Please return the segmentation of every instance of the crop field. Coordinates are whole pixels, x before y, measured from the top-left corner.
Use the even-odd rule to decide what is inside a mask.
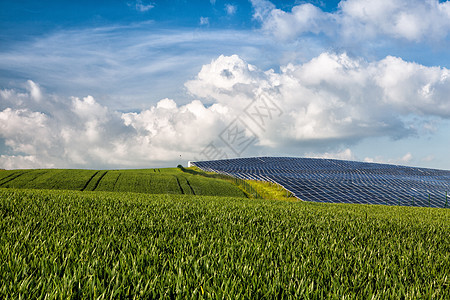
[[[117,177],[114,172],[107,172],[96,188],[96,192],[58,190],[0,189],[0,299],[56,298],[60,299],[179,298],[259,299],[263,298],[320,299],[324,298],[399,299],[450,299],[450,213],[448,209],[367,205],[309,203],[226,197],[168,194],[155,194],[97,191],[102,187],[107,189]],[[86,171],[85,178],[91,178],[95,172]],[[125,172],[120,176],[134,176]],[[80,179],[77,186],[84,186]]]
[[[121,170],[98,171],[96,170],[78,170],[56,169],[34,170],[0,170],[0,188],[21,188],[44,189],[57,189],[87,191],[104,191],[135,192],[155,194],[176,194],[199,195],[222,196],[245,197],[245,195],[239,188],[227,181],[215,178],[209,178],[184,172],[177,168],[167,168],[163,169]]]

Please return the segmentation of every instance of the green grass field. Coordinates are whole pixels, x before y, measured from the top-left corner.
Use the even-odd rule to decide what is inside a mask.
[[[93,192],[15,189],[0,189],[0,299],[22,299],[45,298],[51,299],[186,298],[248,299],[271,298],[312,299],[335,298],[387,299],[450,299],[450,293],[450,214],[449,210],[428,208],[308,203],[240,198],[168,194],[164,195],[117,192]]]
[[[204,176],[183,172],[177,168],[166,168],[162,169],[122,170],[97,171],[99,170],[69,170],[65,169],[61,170],[55,169],[29,170],[0,170],[0,188],[21,188],[44,189],[54,189],[88,191],[134,192],[156,194],[175,194],[198,195],[221,196],[242,197],[246,196],[243,191],[228,181],[218,178],[209,178]]]

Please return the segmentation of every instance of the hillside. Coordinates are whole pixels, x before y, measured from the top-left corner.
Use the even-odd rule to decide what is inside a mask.
[[[191,173],[183,172],[177,168],[166,168],[162,169],[120,170],[90,170],[68,169],[41,169],[19,170],[0,170],[0,188],[54,189],[61,190],[96,191],[133,192],[156,194],[178,194],[219,196],[246,197],[244,193],[238,187],[227,181],[217,178],[209,178]]]

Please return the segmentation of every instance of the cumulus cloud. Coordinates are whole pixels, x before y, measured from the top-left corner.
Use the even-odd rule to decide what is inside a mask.
[[[397,38],[401,38],[412,41],[419,41],[430,38],[442,38],[449,34],[450,26],[450,2],[447,1],[442,3],[436,0],[420,1],[419,0],[411,1],[402,0],[390,1],[349,0],[340,2],[340,7],[344,16],[342,21],[346,35],[351,35],[363,29],[363,34],[383,34]]]
[[[229,102],[240,102],[239,95],[245,94],[246,91],[252,92],[252,88],[259,86],[261,84],[265,84],[266,75],[254,66],[245,62],[237,55],[227,56],[221,55],[210,63],[203,66],[195,79],[184,83],[188,90],[192,95],[213,101]]]
[[[46,163],[41,161],[37,161],[36,156],[28,155],[0,155],[0,167],[3,169],[17,169],[40,168],[52,168],[56,166],[52,163]]]
[[[226,127],[238,117],[246,126],[245,131],[257,135],[256,146],[248,149],[245,155],[252,155],[263,149],[301,148],[308,145],[326,146],[325,157],[352,159],[354,155],[347,146],[371,137],[391,137],[397,140],[418,133],[414,116],[422,120],[429,118],[450,119],[450,78],[448,69],[437,67],[428,67],[389,56],[381,60],[371,62],[342,53],[330,53],[326,52],[303,64],[281,66],[279,71],[261,69],[248,63],[237,55],[227,56],[222,55],[203,66],[195,78],[185,83],[186,89],[195,100],[181,106],[171,99],[162,99],[157,104],[140,111],[123,113],[100,104],[93,96],[62,98],[44,93],[36,83],[30,81],[25,85],[26,91],[0,90],[0,138],[10,151],[0,157],[0,167],[46,166],[69,167],[132,167],[174,162],[181,154],[184,159],[192,159],[212,141],[217,140]],[[400,159],[407,164],[412,160],[410,153]],[[340,152],[332,149],[346,149]]]
[[[137,113],[121,113],[100,105],[91,95],[83,98],[73,97],[68,100],[48,95],[43,96],[41,104],[46,113],[31,110],[38,108],[32,104],[34,92],[22,93],[10,90],[0,92],[1,103],[7,103],[11,106],[0,111],[0,137],[13,154],[0,156],[0,168],[48,167],[133,167],[149,165],[154,166],[169,161],[173,162],[181,155],[185,157],[201,151],[201,147],[214,137],[209,132],[213,134],[223,128],[228,121],[225,108],[218,104],[206,107],[198,100],[179,107],[173,100],[164,99],[148,109]],[[205,132],[202,128],[209,128]]]
[[[2,137],[13,137],[9,139],[6,139],[5,144],[10,147],[16,152],[20,152],[32,154],[35,154],[42,151],[47,151],[51,144],[51,140],[40,138],[43,136],[51,137],[48,126],[48,117],[44,114],[40,112],[34,112],[27,109],[15,109],[7,108],[0,112],[0,128]]]
[[[372,39],[378,36],[417,42],[442,39],[449,35],[450,29],[450,1],[440,3],[436,0],[423,1],[419,0],[410,1],[406,0],[382,0],[378,1],[362,0],[344,0],[340,2],[336,12],[328,13],[309,3],[294,6],[289,13],[275,7],[271,2],[263,0],[251,0],[255,11],[254,17],[262,22],[263,29],[283,39],[290,39],[306,33],[318,34],[323,33],[333,38],[343,39],[348,41]]]
[[[401,117],[413,114],[427,116],[431,115],[446,118],[450,118],[450,104],[447,100],[450,85],[449,70],[437,67],[427,67],[413,63],[406,62],[399,58],[389,57],[379,61],[371,62],[356,58],[351,58],[346,54],[324,53],[310,61],[301,65],[287,64],[278,74],[272,70],[262,71],[244,61],[236,55],[228,57],[222,56],[203,67],[195,79],[184,84],[190,93],[207,101],[225,104],[233,109],[236,114],[250,103],[263,91],[284,111],[283,118],[275,121],[273,127],[268,127],[260,137],[260,144],[282,145],[288,143],[304,143],[322,141],[350,141],[372,136],[390,136],[394,138],[402,138],[415,132],[414,126]]]
[[[255,8],[254,18],[261,20],[263,25],[263,29],[282,39],[292,39],[304,33],[311,32],[317,34],[324,32],[331,32],[334,19],[333,15],[328,13],[323,12],[320,8],[308,3],[300,5],[294,7],[291,12],[286,12],[280,9],[277,9],[267,1],[252,1]]]

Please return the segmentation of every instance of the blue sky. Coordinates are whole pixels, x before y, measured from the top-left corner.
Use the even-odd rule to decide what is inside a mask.
[[[450,169],[448,150],[450,146],[450,54],[450,5],[448,1],[373,1],[357,0],[335,1],[205,1],[1,1],[0,9],[0,168],[58,167],[111,168],[170,166],[189,160],[214,158],[218,155],[234,156],[275,155],[328,157]],[[254,141],[244,149],[223,138],[237,117],[243,130],[243,140]],[[262,126],[253,119],[251,111],[263,102],[279,109],[267,118]]]

